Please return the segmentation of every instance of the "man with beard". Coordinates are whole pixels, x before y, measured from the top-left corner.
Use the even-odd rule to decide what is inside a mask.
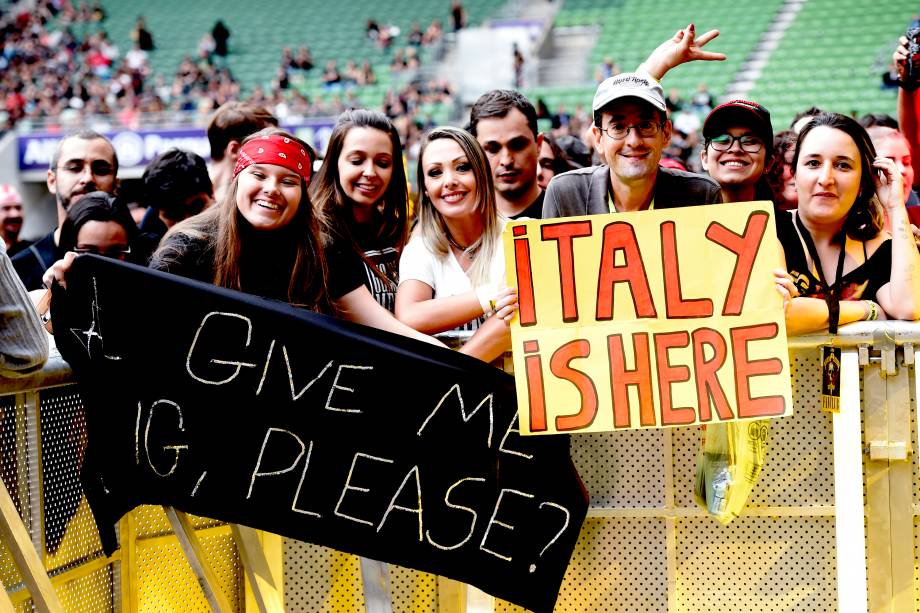
[[[14,267],[28,291],[43,288],[42,277],[47,268],[64,255],[58,248],[61,225],[66,217],[68,207],[86,194],[94,191],[115,192],[118,166],[117,157],[113,146],[109,140],[97,132],[86,130],[65,137],[60,143],[51,161],[47,175],[46,184],[50,192],[55,196],[58,216],[58,226],[47,235],[31,245],[12,259]]]
[[[28,246],[28,241],[23,241],[18,238],[23,225],[23,203],[19,193],[15,186],[7,184],[0,184],[0,234],[6,247],[7,254],[11,257]]]
[[[525,217],[539,219],[543,208],[543,192],[538,183],[538,160],[544,135],[538,133],[536,110],[526,97],[515,91],[507,90],[493,90],[484,94],[476,101],[471,110],[470,131],[483,148],[489,160],[493,175],[496,201],[499,212],[510,219]]]

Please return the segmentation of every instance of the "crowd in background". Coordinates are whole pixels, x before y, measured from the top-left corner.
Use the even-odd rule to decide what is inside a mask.
[[[218,106],[230,101],[247,100],[267,106],[281,119],[335,115],[361,105],[356,98],[357,89],[378,82],[370,60],[356,58],[341,66],[333,59],[318,67],[307,44],[302,44],[295,51],[285,47],[275,75],[267,75],[266,83],[244,93],[226,61],[230,50],[231,32],[220,19],[203,35],[196,48],[185,55],[171,76],[152,73],[149,56],[156,51],[155,35],[140,15],[130,33],[131,48],[122,50],[111,40],[105,26],[107,16],[99,0],[90,5],[63,0],[37,0],[34,9],[0,14],[0,97],[4,103],[0,113],[0,130],[9,129],[24,120],[45,124],[51,130],[80,125],[84,118],[95,117],[95,124],[136,128],[143,115],[168,112],[197,113],[202,124]],[[390,72],[402,78],[396,79],[386,102],[391,118],[406,116],[403,125],[416,119],[418,102],[445,102],[446,81],[419,83],[415,76],[421,64],[420,49],[438,44],[444,36],[440,20],[435,20],[424,30],[414,22],[403,47],[392,46],[400,30],[369,20],[366,33],[380,47],[391,51]],[[323,85],[321,96],[312,97],[297,85],[307,78],[318,78]],[[425,125],[424,115],[417,118]]]

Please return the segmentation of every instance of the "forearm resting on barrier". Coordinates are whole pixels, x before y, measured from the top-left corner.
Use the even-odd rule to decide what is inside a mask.
[[[823,298],[797,297],[792,299],[786,312],[786,327],[787,335],[791,336],[824,330],[827,330],[829,322],[829,313],[827,304]],[[868,301],[856,300],[846,300],[840,302],[839,326],[867,319],[870,311]],[[880,319],[884,319],[884,313],[878,313]]]

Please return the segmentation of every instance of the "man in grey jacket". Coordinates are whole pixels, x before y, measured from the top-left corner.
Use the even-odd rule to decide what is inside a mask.
[[[665,101],[661,84],[644,71],[633,73],[623,73],[607,79],[599,85],[593,101],[595,147],[607,164],[572,171],[555,177],[545,193],[543,219],[559,217],[668,208],[721,202],[719,185],[709,177],[660,167],[661,154],[671,137],[671,122],[667,118]]]

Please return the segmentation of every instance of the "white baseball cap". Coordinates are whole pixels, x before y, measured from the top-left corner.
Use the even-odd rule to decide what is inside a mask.
[[[638,98],[648,102],[658,109],[663,112],[667,112],[663,89],[659,83],[649,76],[639,73],[621,73],[604,80],[597,88],[592,107],[595,114],[611,103],[621,98],[630,97]]]

